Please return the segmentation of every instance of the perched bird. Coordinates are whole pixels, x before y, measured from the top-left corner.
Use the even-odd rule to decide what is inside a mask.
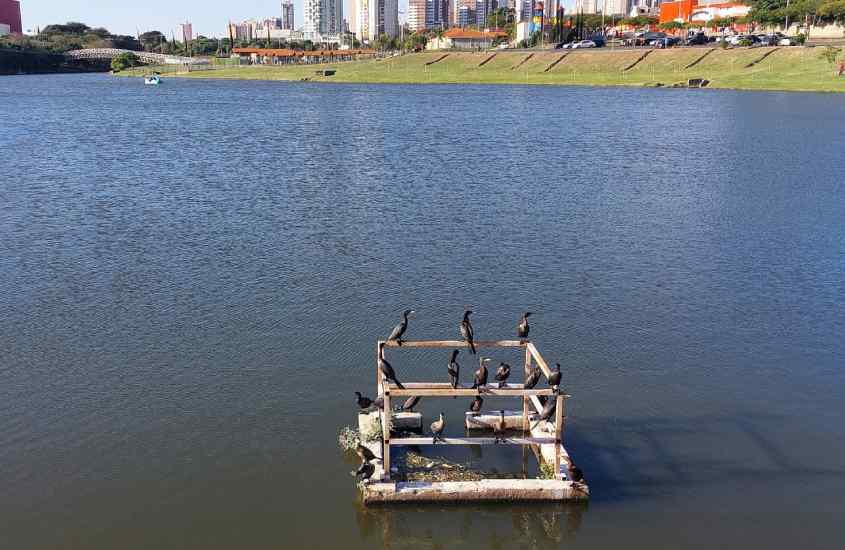
[[[374,400],[372,404],[372,407],[379,410],[383,410],[384,406],[384,396],[380,396]]]
[[[474,343],[474,332],[469,316],[472,314],[472,310],[466,310],[464,314],[463,319],[460,325],[460,331],[463,338],[469,346],[473,355],[476,355],[476,349]]]
[[[376,457],[372,451],[368,448],[358,443],[355,451],[357,455],[361,458],[362,462],[369,462],[376,459]]]
[[[412,412],[414,407],[418,404],[421,398],[420,396],[412,396],[407,399],[404,403],[398,410],[402,412]]]
[[[560,363],[556,363],[556,367],[552,371],[548,379],[549,385],[553,388],[557,390],[560,385],[562,376],[560,369],[561,369]]]
[[[359,408],[363,410],[371,407],[374,402],[369,398],[362,395],[359,391],[354,391],[357,397],[356,401]]]
[[[499,388],[503,387],[504,384],[510,375],[511,371],[511,367],[507,363],[501,362],[495,374],[495,378],[498,382]]]
[[[439,419],[430,425],[431,431],[433,435],[433,439],[432,444],[436,444],[437,440],[439,439],[443,442],[442,433],[446,424],[443,412],[439,413]]]
[[[375,466],[371,463],[366,461],[362,461],[362,463],[356,471],[350,474],[363,481],[369,480],[375,472]]]
[[[475,413],[479,413],[483,404],[483,399],[479,394],[471,403],[469,411]]]
[[[404,386],[400,383],[396,377],[395,372],[391,364],[384,359],[384,348],[382,347],[380,351],[380,355],[378,361],[378,366],[381,372],[386,379],[390,382],[394,383],[399,389],[404,389]]]
[[[568,468],[570,480],[574,482],[583,482],[584,479],[582,470],[577,466],[571,462]]]
[[[537,420],[531,427],[532,430],[538,425],[542,422],[550,419],[554,413],[556,408],[556,399],[548,399],[545,404],[544,407]]]
[[[548,400],[548,397],[544,395],[537,395],[537,398],[541,405],[545,406]]]
[[[504,412],[505,411],[501,410],[499,419],[496,420],[493,425],[493,429],[495,436],[495,443],[501,443],[504,439],[504,435],[506,430],[506,426],[504,416]]]
[[[409,316],[413,314],[415,311],[410,309],[403,312],[403,320],[397,325],[394,328],[387,340],[390,341],[395,341],[400,347],[402,342],[401,338],[407,329]]]
[[[529,334],[530,328],[528,321],[528,317],[533,313],[529,312],[525,312],[522,317],[517,327],[517,333],[519,338],[527,338]]]
[[[524,383],[524,389],[533,389],[538,383],[542,373],[541,369],[535,366],[526,377]]]
[[[479,369],[475,372],[474,381],[472,388],[478,388],[487,385],[488,377],[488,373],[486,364],[492,360],[489,358],[483,358],[479,357]]]
[[[460,365],[457,363],[456,358],[459,353],[459,350],[452,350],[447,369],[450,380],[452,388],[456,389],[459,383]]]

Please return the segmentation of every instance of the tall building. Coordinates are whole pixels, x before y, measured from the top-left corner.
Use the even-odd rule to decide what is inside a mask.
[[[336,35],[342,33],[342,22],[343,20],[342,9],[343,0],[304,0],[304,31],[307,36],[312,36],[316,38],[322,35]]]
[[[604,0],[605,4],[604,13],[607,15],[626,15],[630,12],[631,4],[631,0]]]
[[[410,31],[418,31],[427,28],[427,6],[431,0],[408,0],[408,12],[407,23]]]
[[[350,12],[347,19],[349,27],[349,30],[353,35],[357,37],[359,24],[358,17],[358,0],[350,0]]]
[[[575,0],[574,13],[594,14],[598,12],[597,7],[597,0]]]
[[[475,6],[476,18],[476,24],[480,30],[487,27],[487,18],[498,8],[498,4],[497,0],[476,0]],[[503,20],[501,24],[505,24]]]
[[[471,24],[474,24],[474,15],[476,0],[454,0],[454,5],[451,11],[451,18],[453,26],[466,26],[460,24],[461,18],[460,11],[461,13],[461,8],[467,8],[464,13],[473,12]],[[466,14],[464,17],[468,17]]]
[[[281,6],[282,14],[281,12],[282,17],[281,30],[294,30],[294,18],[295,14],[294,9],[294,5],[292,0],[282,0]]]
[[[19,0],[0,0],[0,29],[4,29],[8,27],[8,32],[14,34],[22,34],[22,29],[20,5]]]
[[[462,5],[458,10],[457,26],[463,28],[476,24],[475,10],[466,5]]]
[[[515,3],[516,17],[516,21],[529,21],[532,17],[534,1],[532,0],[516,0]]]
[[[179,31],[178,35],[180,39],[184,44],[193,40],[192,25],[190,22],[187,22],[179,25]]]
[[[452,4],[450,0],[426,0],[425,4],[426,6],[425,24],[427,28],[447,28],[451,26],[451,22]]]
[[[398,15],[398,0],[368,0],[368,8],[367,12],[368,20],[368,24],[367,35],[369,40],[374,40],[383,34],[392,37],[398,36],[399,32]]]

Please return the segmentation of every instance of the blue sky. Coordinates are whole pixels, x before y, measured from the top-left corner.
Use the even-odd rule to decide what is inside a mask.
[[[225,36],[227,20],[238,21],[246,19],[281,15],[280,0],[143,0],[132,2],[125,2],[118,0],[21,0],[21,7],[24,30],[33,29],[55,23],[78,21],[93,27],[105,27],[115,34],[136,34],[136,31],[159,30],[168,35],[177,28],[178,24],[187,20],[192,22],[195,34],[203,34],[209,36]],[[294,0],[297,26],[302,24],[302,0]],[[399,0],[400,11],[406,10],[407,0]],[[344,13],[348,13],[347,7],[350,0],[345,0]]]
[[[281,15],[281,0],[144,0],[133,2],[125,2],[118,0],[21,0],[21,7],[24,30],[42,27],[52,23],[63,23],[69,21],[79,21],[94,27],[102,26],[117,34],[135,34],[137,29],[142,32],[153,29],[170,34],[169,30],[175,30],[178,24],[187,20],[192,22],[195,33],[224,36],[227,20],[238,21],[246,19]],[[294,0],[297,24],[302,25],[302,0]],[[400,10],[404,10],[408,0],[400,0]],[[346,14],[349,0],[345,0],[344,10]]]

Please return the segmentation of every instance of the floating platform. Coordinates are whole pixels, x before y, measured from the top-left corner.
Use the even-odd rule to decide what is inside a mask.
[[[359,428],[364,443],[377,458],[374,462],[375,471],[371,479],[359,485],[364,504],[419,502],[584,501],[591,495],[586,482],[570,480],[569,470],[572,460],[563,443],[565,417],[565,403],[571,396],[556,392],[550,388],[523,389],[522,384],[492,384],[476,388],[461,386],[453,388],[448,383],[405,383],[402,389],[384,380],[377,367],[378,393],[384,398],[384,410],[358,414]],[[540,465],[547,468],[549,479],[486,479],[467,481],[407,481],[390,479],[399,471],[390,466],[391,447],[433,445],[432,436],[401,435],[393,436],[395,432],[422,431],[423,421],[421,413],[391,411],[391,399],[411,396],[448,397],[477,395],[520,398],[522,410],[504,410],[505,428],[511,432],[501,436],[443,437],[435,445],[517,445],[529,447]],[[532,368],[534,361],[548,379],[551,370],[534,345],[528,340],[475,342],[476,348],[523,348],[525,352],[525,372]],[[468,431],[490,430],[501,417],[501,410],[489,410],[476,413],[466,412],[465,426]],[[457,348],[468,347],[464,341],[402,341],[401,348]],[[539,395],[557,401],[554,417],[537,423],[542,408]],[[398,343],[379,341],[377,349],[378,356],[384,353],[384,348],[399,348]],[[514,435],[512,431],[522,431],[521,435]]]
[[[432,482],[376,482],[363,485],[363,504],[411,502],[496,502],[527,501],[572,501],[589,499],[589,490],[586,485],[566,480],[548,479],[486,479],[478,481]]]

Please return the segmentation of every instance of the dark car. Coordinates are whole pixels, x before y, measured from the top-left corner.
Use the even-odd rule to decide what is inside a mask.
[[[604,47],[606,44],[605,37],[601,35],[595,35],[588,37],[588,41],[589,40],[595,43],[595,47]]]
[[[702,45],[707,44],[709,40],[706,34],[702,32],[698,32],[689,36],[684,44],[691,46],[692,45]]]

